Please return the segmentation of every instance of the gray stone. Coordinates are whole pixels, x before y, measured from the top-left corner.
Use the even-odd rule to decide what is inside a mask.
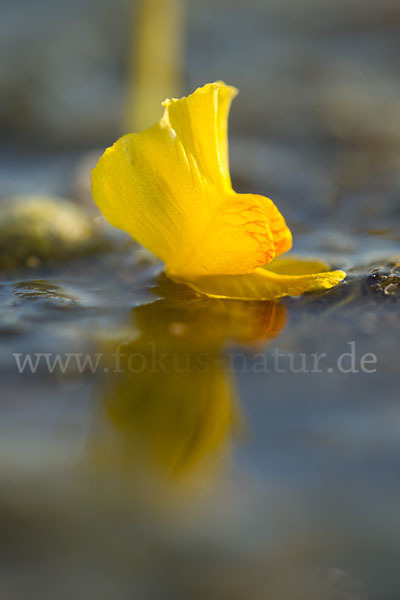
[[[3,202],[0,214],[0,268],[9,269],[24,265],[31,267],[39,266],[42,261],[49,261],[69,259],[92,252],[107,244],[106,239],[83,210],[68,200],[55,197],[35,195],[10,198],[7,202]]]

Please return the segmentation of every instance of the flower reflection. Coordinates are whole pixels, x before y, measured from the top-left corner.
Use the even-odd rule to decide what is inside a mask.
[[[228,457],[233,434],[241,430],[242,425],[233,372],[228,364],[224,349],[228,343],[263,344],[277,336],[287,321],[285,306],[271,302],[235,302],[223,300],[216,301],[197,297],[185,286],[176,285],[162,276],[156,293],[163,297],[153,303],[137,307],[131,313],[127,327],[134,339],[130,341],[118,339],[106,344],[104,369],[107,373],[100,389],[101,405],[107,418],[102,423],[102,431],[96,440],[95,457],[98,462],[129,475],[138,470],[143,475],[178,481],[188,480],[190,476],[215,472]]]

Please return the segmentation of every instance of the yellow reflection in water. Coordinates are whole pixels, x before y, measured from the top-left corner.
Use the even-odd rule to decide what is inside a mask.
[[[103,419],[94,443],[94,457],[99,465],[120,473],[143,484],[146,479],[156,479],[171,484],[211,478],[229,463],[229,453],[233,434],[243,428],[236,392],[234,371],[223,350],[229,342],[244,344],[265,344],[280,332],[286,321],[285,306],[271,302],[256,303],[209,300],[197,297],[184,286],[179,286],[162,277],[157,293],[165,298],[133,309],[127,324],[127,339],[136,330],[132,340],[114,340],[106,347],[104,367],[108,372],[99,389]]]

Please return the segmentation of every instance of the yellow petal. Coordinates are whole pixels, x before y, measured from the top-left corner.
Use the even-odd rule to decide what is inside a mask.
[[[105,152],[92,174],[92,190],[94,198],[100,209],[111,224],[124,230],[165,262],[167,272],[174,277],[190,278],[216,274],[243,274],[267,263],[291,247],[291,235],[282,216],[271,200],[252,194],[236,194],[231,187],[228,160],[227,124],[230,104],[237,90],[220,82],[202,87],[186,98],[165,101],[165,113],[158,124],[140,133],[124,136]]]
[[[307,292],[317,292],[326,290],[335,286],[346,277],[346,273],[340,270],[335,271],[294,275],[286,275],[270,271],[266,268],[257,268],[254,272],[243,275],[229,276],[231,275],[202,277],[191,281],[180,281],[198,292],[214,298],[227,298],[245,300],[271,300],[286,296],[297,296]]]
[[[228,142],[228,119],[231,102],[238,92],[236,88],[226,85],[222,81],[200,87],[191,95],[178,99],[167,99],[163,104],[166,110],[163,116],[163,123],[175,132],[177,139],[182,145],[188,158],[195,161],[197,170],[209,181],[221,189],[231,189],[231,183],[229,169]]]
[[[262,204],[264,213],[268,222],[273,237],[274,249],[274,253],[276,257],[290,250],[292,246],[292,235],[283,217],[273,202],[268,198],[261,196],[257,196],[253,195],[253,199],[256,196],[261,204]],[[264,263],[265,264],[269,263],[269,260]]]
[[[182,252],[177,262],[173,264],[167,262],[167,273],[172,277],[176,276],[188,279],[211,274],[240,274],[247,273],[271,261],[276,256],[274,234],[270,228],[270,218],[269,213],[266,209],[267,199],[259,196],[247,194],[238,194],[231,192],[220,205],[209,226],[204,229],[201,237],[196,244],[191,246],[190,252]]]
[[[294,254],[291,254],[287,256],[277,258],[272,261],[267,266],[268,271],[284,275],[302,275],[317,274],[322,272],[329,271],[329,266],[325,261],[300,257]]]

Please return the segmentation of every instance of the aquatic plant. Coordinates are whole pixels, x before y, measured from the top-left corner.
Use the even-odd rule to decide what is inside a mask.
[[[187,97],[166,100],[164,114],[157,124],[139,133],[125,135],[103,154],[92,173],[92,192],[97,205],[111,224],[124,230],[163,261],[169,277],[209,296],[245,299],[270,299],[328,289],[339,283],[346,276],[343,271],[326,272],[327,266],[320,263],[305,263],[292,259],[282,262],[275,259],[292,248],[292,235],[283,217],[271,199],[255,194],[239,194],[232,189],[228,157],[228,116],[231,102],[238,90],[221,82],[206,84]]]

